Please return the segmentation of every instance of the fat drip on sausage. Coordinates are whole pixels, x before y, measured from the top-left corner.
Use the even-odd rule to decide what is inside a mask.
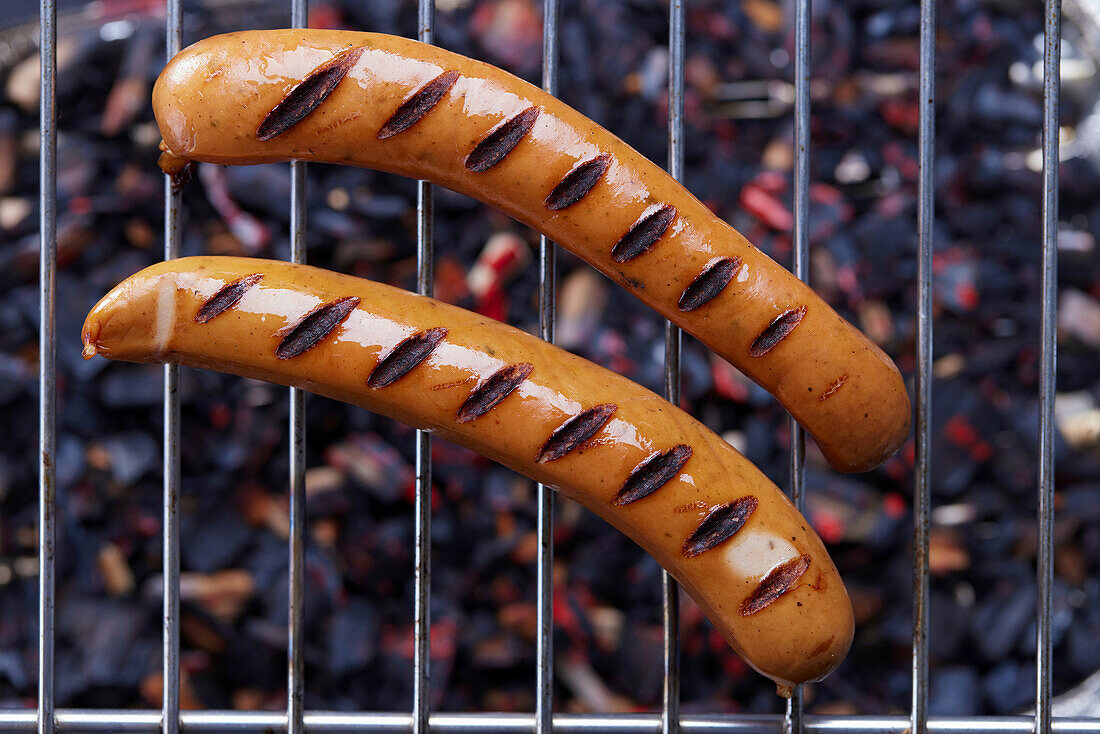
[[[637,384],[519,330],[453,306],[387,286],[302,265],[244,258],[194,256],[153,265],[116,286],[88,315],[83,330],[84,355],[136,362],[165,362],[208,368],[296,387],[364,407],[472,449],[578,501],[636,541],[681,583],[732,647],[754,668],[775,681],[781,690],[827,676],[846,655],[853,635],[852,607],[841,580],[820,539],[782,493],[748,461],[694,418]]]
[[[164,141],[163,168],[179,174],[190,160],[239,165],[291,160],[312,160],[368,167],[433,181],[499,208],[577,254],[715,351],[775,396],[815,439],[832,466],[841,471],[868,471],[894,453],[909,433],[910,403],[898,370],[886,355],[806,286],[744,239],[659,168],[612,135],[547,93],[495,67],[407,39],[370,33],[303,29],[231,33],[206,39],[177,54],[157,80],[153,94],[154,109]]]

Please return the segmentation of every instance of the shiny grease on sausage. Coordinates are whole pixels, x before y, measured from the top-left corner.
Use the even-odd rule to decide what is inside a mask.
[[[237,165],[300,159],[364,166],[430,180],[489,203],[567,247],[714,350],[775,396],[815,438],[829,462],[840,471],[867,471],[898,449],[909,432],[910,405],[901,377],[890,359],[806,286],[745,240],[652,162],[554,97],[494,67],[434,47],[391,36],[343,31],[284,30],[234,33],[206,39],[181,52],[169,64],[154,86],[154,108],[167,149],[163,165],[176,171],[185,159]]]
[[[846,654],[853,632],[852,608],[839,576],[819,538],[781,492],[749,462],[692,417],[633,382],[516,329],[444,303],[379,284],[300,265],[242,258],[198,257],[155,264],[120,284],[93,309],[83,327],[85,355],[141,362],[170,362],[214,369],[296,386],[384,414],[471,448],[577,500],[634,539],[677,578],[735,650],[782,688],[827,676]]]

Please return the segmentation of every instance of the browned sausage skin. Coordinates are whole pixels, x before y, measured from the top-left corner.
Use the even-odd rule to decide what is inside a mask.
[[[782,688],[824,677],[844,659],[853,635],[852,607],[840,578],[821,541],[784,495],[748,461],[696,420],[639,385],[514,328],[449,305],[380,284],[301,265],[243,258],[195,257],[155,264],[118,285],[90,312],[83,329],[85,355],[140,362],[168,362],[215,369],[302,388],[387,415],[473,449],[579,501],[635,540],[678,579],[734,649]]]
[[[775,396],[815,438],[831,465],[842,471],[868,471],[896,451],[909,432],[910,406],[902,379],[891,360],[807,287],[744,239],[653,163],[554,97],[494,67],[416,41],[376,34],[315,29],[233,33],[206,39],[177,54],[160,76],[153,92],[154,108],[167,149],[162,165],[176,171],[184,159],[229,164],[248,164],[297,159],[357,165],[428,179],[491,204],[570,249],[739,368]]]

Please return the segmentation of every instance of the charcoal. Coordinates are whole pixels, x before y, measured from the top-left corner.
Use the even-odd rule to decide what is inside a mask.
[[[23,662],[14,651],[5,651],[0,653],[0,677],[5,678],[10,686],[16,689],[24,689],[28,684],[27,675],[24,669]]]
[[[932,711],[947,715],[1016,713],[1027,707],[1033,680],[1042,178],[1030,167],[1041,129],[1041,3],[964,1],[940,8],[935,178],[934,279],[936,377],[932,394],[933,575],[930,614]],[[138,707],[159,705],[161,368],[82,359],[79,334],[85,313],[114,284],[162,257],[163,179],[155,164],[159,136],[147,95],[162,65],[163,16],[140,7],[102,30],[83,15],[59,26],[58,270],[57,282],[59,705]],[[814,3],[810,208],[811,284],[846,318],[865,329],[896,359],[913,397],[916,334],[919,12],[901,0]],[[186,666],[188,700],[207,707],[279,708],[285,704],[287,405],[284,388],[185,368],[181,373],[183,572],[254,587],[254,595],[184,601],[184,645],[203,657]],[[305,647],[309,709],[408,710],[412,703],[413,430],[332,400],[308,398]],[[534,485],[466,450],[433,441],[432,545],[433,705],[438,710],[533,710],[536,513]],[[0,54],[6,101],[0,112],[0,515],[0,704],[22,706],[34,697],[37,352],[38,306],[36,27],[13,28]],[[783,266],[792,261],[792,40],[783,3],[718,0],[688,7],[683,182],[697,197]],[[1100,466],[1089,421],[1099,390],[1096,353],[1100,175],[1086,125],[1096,100],[1093,79],[1064,86],[1060,124],[1074,133],[1060,170],[1056,575],[1053,615],[1055,689],[1070,687],[1097,667]],[[910,703],[913,440],[877,470],[852,477],[830,472],[810,439],[807,448],[807,514],[826,542],[853,595],[859,627],[848,661],[814,690],[809,710],[896,713]],[[609,706],[652,711],[661,701],[660,566],[597,517],[559,498],[556,505],[556,648],[568,658],[554,700],[562,712]],[[667,159],[667,2],[582,0],[562,9],[559,94],[662,166]],[[404,287],[415,288],[415,181],[352,167],[309,165],[306,203],[308,262]],[[436,296],[537,333],[538,237],[500,212],[439,187],[435,188]],[[182,254],[289,255],[289,166],[203,167],[184,195]],[[659,316],[559,247],[559,337],[566,348],[660,392],[664,382],[664,324]],[[783,488],[789,483],[788,417],[772,397],[686,336],[681,357],[682,406],[732,442]],[[493,62],[539,83],[542,21],[537,6],[515,0],[461,0],[438,5],[435,40],[443,47]],[[780,712],[773,685],[752,673],[686,599],[682,608],[682,710]],[[285,8],[200,1],[187,6],[185,42],[229,30],[286,25]],[[336,1],[315,12],[314,24],[414,35],[418,24],[410,3]],[[1066,16],[1065,58],[1084,58],[1072,17]],[[501,241],[517,259],[512,269],[492,256]],[[586,675],[601,692],[599,697],[575,684]]]
[[[1025,664],[1010,661],[996,665],[985,678],[982,688],[986,700],[994,712],[1002,715],[1016,712],[1034,701],[1034,668]]]
[[[148,408],[160,404],[163,396],[163,369],[150,365],[135,366],[131,365],[113,365],[106,371],[101,390],[101,398],[109,408]]]
[[[252,534],[239,517],[222,504],[210,502],[205,512],[190,515],[182,522],[181,533],[185,540],[181,549],[182,564],[185,568],[206,573],[230,566],[248,546],[252,539]]]
[[[969,610],[959,604],[958,595],[950,595],[936,587],[930,591],[930,608],[929,627],[936,632],[930,636],[930,649],[936,660],[950,660],[960,648],[966,636]],[[951,711],[945,708],[944,713],[956,713],[963,715],[964,711]],[[962,668],[967,672],[973,672],[973,668]],[[936,698],[933,693],[933,703]]]
[[[354,597],[339,606],[333,616],[328,635],[328,644],[327,669],[332,676],[352,675],[367,670],[377,652],[377,639],[379,628],[377,613],[373,604],[367,599]]]
[[[946,669],[932,671],[930,678],[929,703],[929,715],[934,716],[973,716],[981,713],[982,679],[972,667],[953,667]]]
[[[110,469],[113,479],[122,486],[130,486],[152,469],[159,466],[161,452],[158,444],[149,434],[140,432],[130,432],[117,434],[105,440],[103,445],[110,458]]]
[[[980,652],[990,661],[1001,660],[1015,646],[1034,616],[1036,587],[1030,582],[1021,584],[1013,584],[1003,589],[995,590],[975,611],[972,621],[971,634]]]
[[[1067,630],[1065,644],[1063,648],[1066,661],[1073,671],[1079,676],[1086,676],[1096,669],[1096,661],[1100,655],[1100,615],[1097,611],[1097,603],[1100,598],[1100,586],[1095,579],[1090,579],[1085,586],[1085,599],[1083,607],[1076,611],[1074,624]]]

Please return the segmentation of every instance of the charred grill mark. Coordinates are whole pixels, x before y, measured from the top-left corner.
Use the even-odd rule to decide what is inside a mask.
[[[291,89],[281,101],[269,112],[256,130],[256,138],[261,141],[268,141],[284,133],[314,111],[329,95],[359,59],[365,48],[360,47],[346,50],[310,73],[307,77]]]
[[[849,375],[845,374],[839,378],[819,396],[819,401],[824,401],[829,398],[839,390],[845,383],[848,379]]]
[[[792,589],[808,568],[811,562],[810,555],[803,555],[786,562],[774,569],[763,579],[752,593],[740,605],[739,612],[741,616],[749,616],[760,611],[776,601],[781,596]]]
[[[786,312],[778,317],[755,339],[750,348],[749,353],[751,357],[760,357],[767,353],[791,333],[804,317],[806,313],[806,306],[800,306]]]
[[[578,447],[598,432],[617,410],[617,405],[609,403],[595,406],[573,417],[557,428],[536,455],[536,461],[541,464],[561,458]]]
[[[444,72],[423,86],[404,102],[398,108],[378,132],[377,139],[382,140],[398,134],[412,126],[431,111],[434,107],[451,88],[461,76],[460,72],[452,70]]]
[[[610,166],[611,158],[610,154],[604,154],[580,164],[568,173],[546,198],[545,205],[550,211],[557,211],[568,207],[576,203],[585,197]]]
[[[644,498],[658,489],[675,477],[694,452],[691,447],[686,445],[679,445],[670,449],[652,455],[635,467],[612,501],[612,505],[623,506]]]
[[[710,513],[684,542],[682,552],[685,557],[692,558],[712,549],[738,532],[758,506],[758,500],[752,496],[745,496],[717,508]]]
[[[625,263],[646,252],[661,238],[676,216],[677,210],[673,205],[665,205],[657,210],[639,219],[612,249],[612,257],[616,262]]]
[[[400,343],[385,357],[373,369],[367,381],[368,386],[372,388],[382,388],[394,383],[409,372],[434,351],[448,334],[448,329],[444,327],[435,327],[412,335]]]
[[[520,141],[533,127],[541,111],[540,107],[530,107],[503,123],[480,141],[466,158],[465,167],[472,172],[483,172],[493,167],[509,154]]]
[[[678,301],[678,308],[682,311],[691,311],[707,303],[719,294],[731,280],[741,265],[741,257],[721,258],[703,270],[683,292]]]
[[[529,363],[520,363],[507,366],[499,370],[474,389],[457,412],[455,420],[459,423],[466,423],[482,416],[494,408],[521,384],[533,372],[533,365]]]
[[[289,359],[297,356],[314,347],[340,324],[360,304],[360,298],[353,297],[344,297],[318,307],[306,315],[282,340],[276,351],[276,356],[280,359]]]
[[[194,322],[202,324],[207,322],[238,303],[245,294],[249,290],[263,278],[263,274],[253,274],[238,279],[225,285],[202,304],[194,318]]]

